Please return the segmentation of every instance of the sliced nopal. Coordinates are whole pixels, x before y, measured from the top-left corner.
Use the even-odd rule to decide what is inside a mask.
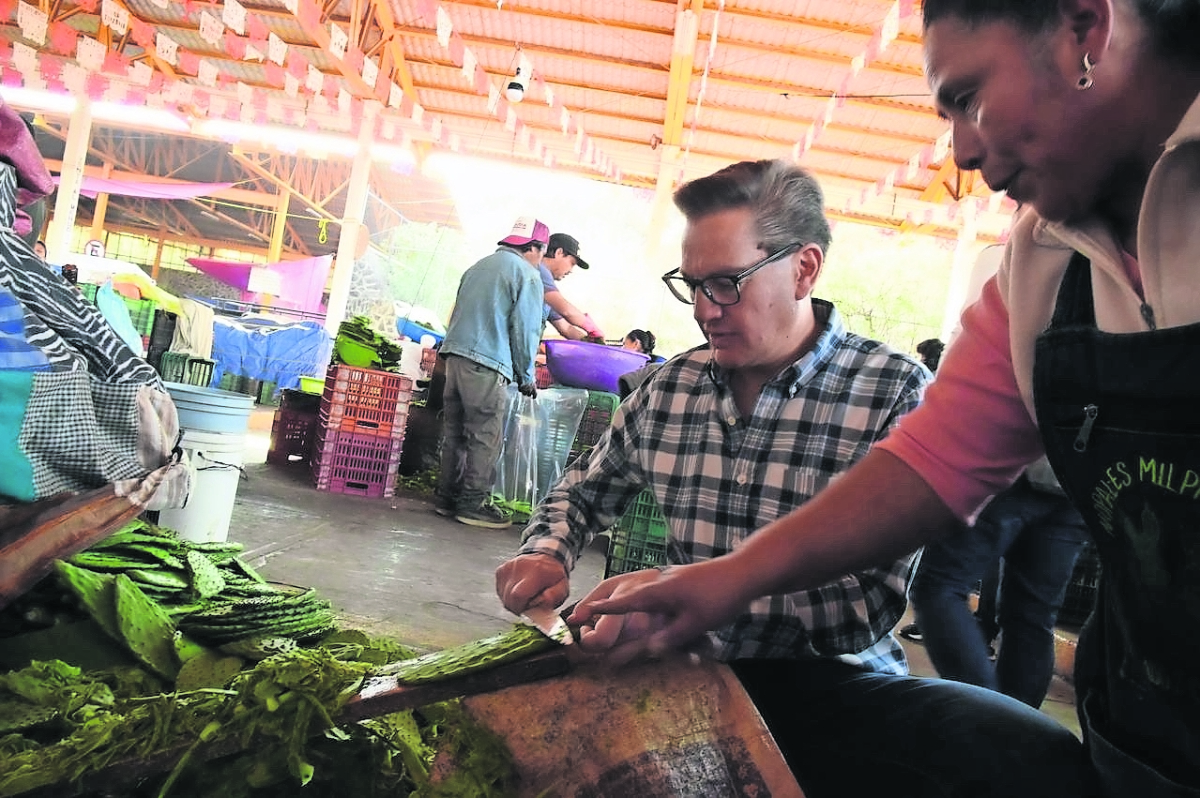
[[[124,641],[118,622],[114,588],[115,576],[111,574],[102,574],[59,560],[54,564],[60,578],[80,600],[84,608],[106,634],[119,642]]]
[[[402,683],[417,684],[454,678],[477,672],[519,659],[557,644],[534,628],[523,624],[516,624],[508,631],[443,650],[384,666],[377,672],[394,676]]]
[[[201,552],[192,550],[187,552],[186,558],[188,567],[191,573],[193,590],[199,599],[209,598],[218,594],[225,588],[225,580],[217,566],[212,563],[211,559]]]
[[[115,576],[116,612],[121,635],[126,644],[138,659],[158,674],[173,681],[178,670],[174,641],[175,627],[167,613],[155,602],[145,595],[131,579],[123,574]]]

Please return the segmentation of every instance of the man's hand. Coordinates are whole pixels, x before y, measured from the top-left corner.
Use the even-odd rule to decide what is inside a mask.
[[[496,592],[506,609],[515,614],[522,614],[529,606],[544,606],[556,608],[566,601],[570,592],[569,577],[563,564],[552,555],[539,553],[525,553],[517,556],[500,565],[495,572]]]
[[[522,383],[517,387],[520,393],[531,398],[536,398],[537,392],[536,383]]]
[[[592,650],[608,650],[609,658],[618,664],[639,658],[655,658],[670,650],[687,647],[709,630],[718,628],[746,610],[753,596],[744,597],[738,589],[737,577],[724,571],[724,557],[685,566],[673,566],[665,571],[649,570],[614,577],[604,581],[577,604],[568,622],[584,626],[579,643]]]
[[[581,326],[587,334],[587,337],[591,339],[598,339],[603,341],[605,337],[603,332],[595,323],[588,314],[584,314],[584,319],[587,323]]]

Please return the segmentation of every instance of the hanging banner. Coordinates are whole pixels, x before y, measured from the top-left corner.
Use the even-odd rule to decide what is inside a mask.
[[[101,21],[114,33],[122,36],[128,31],[129,17],[128,11],[113,0],[102,0],[101,7]]]
[[[38,8],[25,2],[19,2],[17,6],[17,23],[22,33],[23,37],[33,42],[39,46],[45,46],[48,26],[48,16]]]
[[[221,19],[224,24],[235,31],[240,35],[245,35],[246,27],[246,9],[236,0],[224,0]]]

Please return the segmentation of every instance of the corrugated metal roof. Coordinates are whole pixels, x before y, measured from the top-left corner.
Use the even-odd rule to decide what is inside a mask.
[[[96,10],[63,0],[51,16],[156,69],[168,84],[179,79],[211,94],[236,98],[236,82],[253,86],[256,104],[269,99],[309,127],[349,130],[361,114],[362,101],[383,100],[381,118],[416,142],[536,164],[553,155],[556,168],[639,186],[696,177],[738,159],[799,156],[831,189],[831,210],[891,225],[929,221],[930,210],[960,197],[938,176],[947,155],[935,144],[946,128],[933,112],[922,75],[919,10],[913,0],[352,0],[320,5],[312,0],[256,0],[244,3],[248,28],[233,38],[268,56],[263,62],[233,58],[224,37],[215,46],[200,35],[201,14],[221,18],[223,3],[165,3],[161,0],[118,0],[134,20],[175,41],[185,59],[173,67],[137,45],[137,37],[108,36]],[[501,92],[521,63],[532,65],[534,76],[521,103],[490,103],[483,85]],[[200,87],[195,58],[218,67],[218,85]],[[346,32],[351,53],[341,58],[328,47],[330,32]],[[278,66],[269,61],[267,37],[286,43],[288,59]],[[363,80],[363,57],[381,70],[375,98]],[[309,67],[324,74],[324,98],[312,97],[307,85]],[[0,32],[4,39],[20,38],[15,13]],[[48,46],[42,52],[59,64],[75,60],[75,53],[54,54]],[[350,114],[338,101],[342,90],[355,99]],[[895,38],[878,48],[890,20]]]

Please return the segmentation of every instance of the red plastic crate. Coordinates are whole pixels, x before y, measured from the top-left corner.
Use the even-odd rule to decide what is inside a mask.
[[[359,434],[319,428],[312,458],[312,472],[315,487],[319,490],[372,497],[389,497],[394,495],[403,439],[366,434]]]
[[[358,368],[340,364],[329,368],[321,401],[321,411],[330,428],[392,436],[394,427],[399,426],[402,437],[407,412],[407,406],[412,397],[413,383],[411,378],[390,372]]]
[[[335,404],[327,402],[323,399],[320,406],[320,424],[322,428],[355,433],[376,435],[398,439],[403,438],[406,430],[408,410],[408,400],[403,401],[390,411],[378,411],[352,405]]]
[[[275,413],[272,427],[270,447],[265,460],[273,464],[307,463],[311,458],[318,421],[318,414],[314,412],[307,412],[281,406]]]
[[[543,364],[535,364],[535,384],[538,389],[546,389],[552,386],[554,381],[548,367]]]

